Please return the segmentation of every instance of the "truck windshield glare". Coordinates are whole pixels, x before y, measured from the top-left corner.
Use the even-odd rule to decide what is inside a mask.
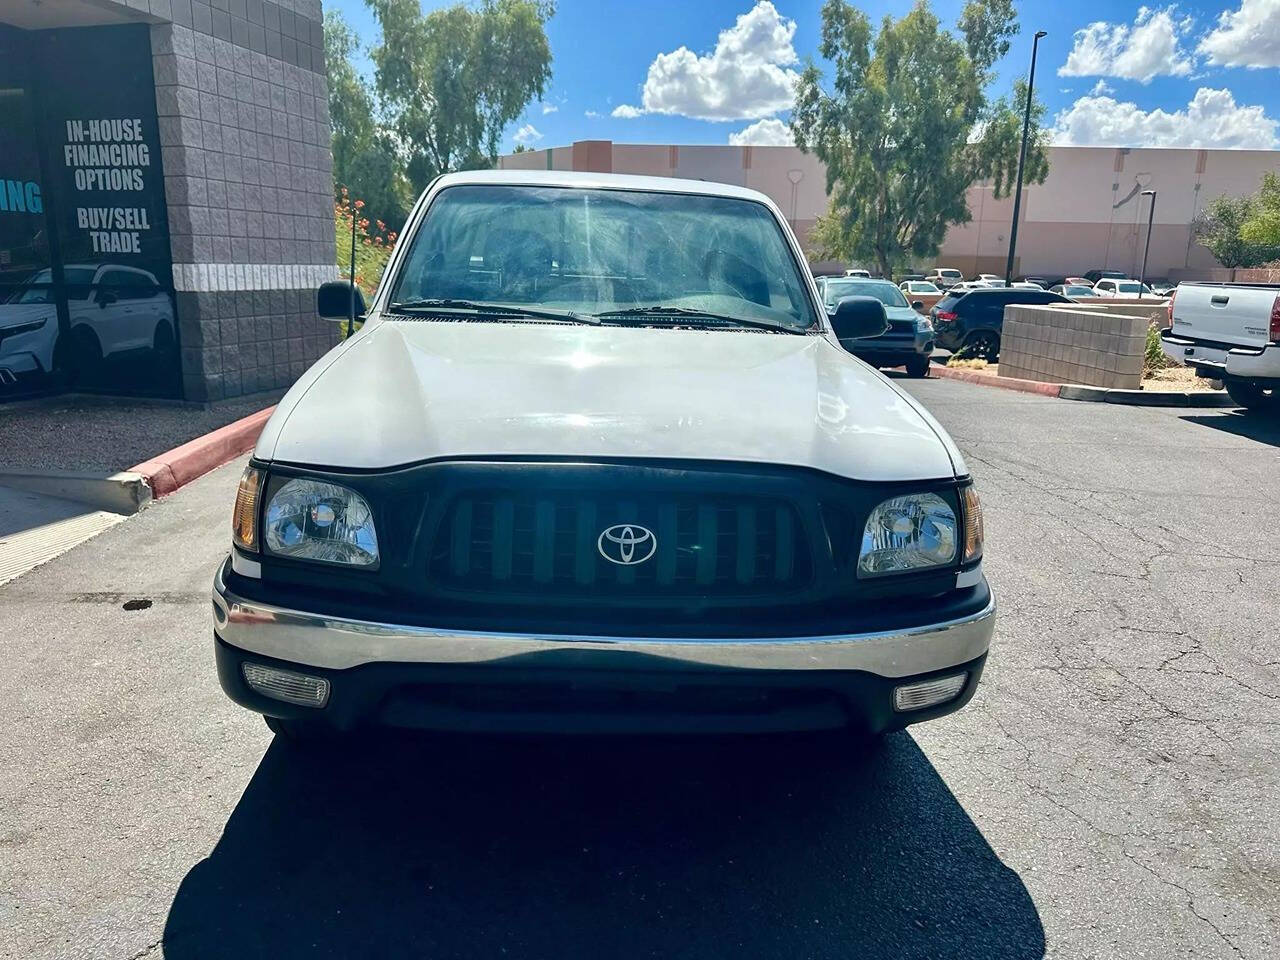
[[[744,199],[635,191],[499,185],[460,185],[443,190],[432,204],[416,234],[389,299],[393,303],[446,299],[569,310],[584,314],[610,313],[638,308],[683,307],[682,326],[705,324],[693,311],[755,319],[798,330],[811,328],[816,321],[795,259],[774,216],[764,205]]]

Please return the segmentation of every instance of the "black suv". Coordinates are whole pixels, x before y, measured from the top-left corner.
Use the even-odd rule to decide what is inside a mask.
[[[1017,288],[988,288],[948,294],[930,310],[938,346],[954,353],[963,349],[969,355],[995,363],[999,353],[1004,307],[1011,304],[1074,304],[1070,299],[1048,291]]]

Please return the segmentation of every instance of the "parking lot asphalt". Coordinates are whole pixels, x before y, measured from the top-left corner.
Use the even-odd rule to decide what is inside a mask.
[[[1041,398],[949,381],[904,381],[951,431],[969,462],[987,507],[987,572],[1002,604],[995,643],[976,700],[957,715],[895,735],[865,755],[829,737],[707,740],[389,739],[330,755],[299,753],[273,741],[259,719],[222,698],[212,667],[209,579],[225,548],[238,463],[228,465],[0,590],[0,956],[9,957],[562,957],[1265,958],[1280,952],[1280,538],[1280,425],[1225,411],[1131,408]]]

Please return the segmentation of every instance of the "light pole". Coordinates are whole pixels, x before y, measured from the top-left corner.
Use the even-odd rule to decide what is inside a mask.
[[[1145,281],[1145,276],[1148,259],[1156,198],[1156,190],[1152,189],[1142,191],[1141,196],[1150,196],[1151,200],[1149,214],[1149,218],[1140,278],[1139,298],[1142,298]]]
[[[1034,81],[1036,60],[1039,39],[1047,35],[1046,31],[1036,31],[1033,40],[1033,51],[1031,61],[1020,153],[1017,171],[1012,223],[1005,277],[1006,286],[1011,285],[1017,236],[1024,163],[1028,140],[1030,116],[1034,93]]]

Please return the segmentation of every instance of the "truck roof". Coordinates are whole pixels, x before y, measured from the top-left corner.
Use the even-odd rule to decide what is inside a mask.
[[[744,199],[764,203],[773,209],[774,203],[762,192],[726,183],[668,177],[570,171],[542,170],[489,169],[444,174],[435,186],[439,189],[454,185],[473,184],[568,187],[582,189],[606,189],[688,194]]]

